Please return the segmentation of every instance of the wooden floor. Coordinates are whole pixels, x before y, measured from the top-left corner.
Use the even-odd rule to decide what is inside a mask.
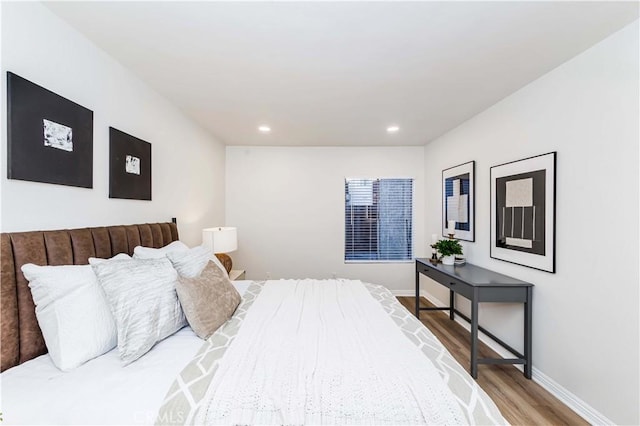
[[[494,401],[508,422],[514,425],[589,425],[586,421],[576,414],[539,385],[532,381],[525,378],[521,371],[510,365],[495,365],[479,364],[478,369],[478,377],[477,381],[484,390]],[[470,352],[470,333],[458,323],[449,319],[448,312],[433,311],[429,312],[423,311],[420,315],[422,323],[430,329],[444,345],[458,362],[469,372]],[[496,353],[483,343],[479,342],[479,357],[498,357]],[[399,301],[411,312],[415,312],[415,297],[398,297]],[[422,297],[420,306],[434,306]]]

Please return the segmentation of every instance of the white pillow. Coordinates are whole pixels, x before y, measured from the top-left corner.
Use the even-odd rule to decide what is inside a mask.
[[[185,251],[190,248],[185,244],[180,241],[175,241],[161,248],[154,248],[139,246],[134,247],[134,252],[133,259],[154,259],[161,258],[165,257],[167,253],[175,251]]]
[[[132,259],[132,257],[125,253],[120,253],[109,259],[90,257],[88,259],[89,265],[85,265],[85,266],[89,266],[100,263],[113,261],[120,260]]]
[[[166,256],[171,262],[173,266],[181,277],[190,278],[194,278],[199,276],[212,257],[211,251],[206,246],[198,246],[186,251],[176,251],[167,253]],[[224,267],[220,269],[224,271]]]
[[[167,258],[159,259],[136,259],[107,262],[91,265],[105,294],[107,302],[116,322],[117,332],[117,344],[120,356],[125,365],[134,361],[150,350],[156,343],[173,334],[187,324],[186,320],[180,305],[175,288],[178,274]]]
[[[37,266],[33,264],[25,264],[20,268],[28,281],[36,308],[36,316],[50,356],[55,365],[62,371],[68,371],[90,360],[107,352],[116,346],[116,326],[100,286],[90,265]],[[125,254],[121,254],[111,259],[130,258]]]
[[[188,246],[180,241],[175,241],[162,248],[152,248],[140,246],[135,246],[133,259],[154,259],[166,257],[167,253],[178,253],[190,250]],[[209,257],[208,259],[215,263],[218,267],[222,269],[227,277],[228,274],[225,268],[217,257],[209,251]],[[204,267],[205,263],[196,276],[201,272]],[[205,247],[204,245],[198,247]]]

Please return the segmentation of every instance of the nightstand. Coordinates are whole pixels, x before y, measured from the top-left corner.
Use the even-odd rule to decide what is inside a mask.
[[[230,280],[234,281],[235,280],[244,280],[245,278],[245,270],[233,270],[233,269],[229,272],[229,276]]]

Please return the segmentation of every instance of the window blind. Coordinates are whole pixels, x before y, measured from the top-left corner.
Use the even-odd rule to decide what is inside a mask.
[[[402,261],[413,260],[413,232],[412,211],[413,179],[407,178],[383,179],[345,179],[345,262],[385,261]]]

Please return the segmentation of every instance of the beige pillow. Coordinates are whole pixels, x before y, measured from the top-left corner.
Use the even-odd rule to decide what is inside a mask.
[[[199,338],[206,339],[210,336],[224,323],[230,318],[239,304],[241,299],[239,294],[232,284],[225,272],[220,269],[215,263],[209,261],[199,276],[194,278],[180,276],[176,285],[176,290],[185,315],[189,324]]]

